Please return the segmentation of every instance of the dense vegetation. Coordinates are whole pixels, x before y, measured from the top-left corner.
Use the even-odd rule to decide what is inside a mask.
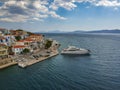
[[[46,40],[45,47],[45,49],[47,49],[51,47],[53,41],[50,40]]]
[[[21,52],[24,54],[31,52],[30,51],[30,50],[26,48]]]
[[[27,32],[28,35],[33,35],[33,33],[31,32]]]
[[[17,41],[21,40],[21,36],[15,36],[15,38]]]
[[[26,30],[18,29],[16,30],[19,31],[24,31]]]

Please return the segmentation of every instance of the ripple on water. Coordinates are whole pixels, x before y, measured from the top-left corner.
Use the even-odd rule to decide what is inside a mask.
[[[91,55],[89,56],[82,56],[78,57],[68,56],[59,55],[50,59],[41,62],[24,69],[18,68],[17,66],[13,66],[9,68],[0,71],[0,90],[119,90],[120,88],[120,54],[120,44],[119,39],[120,41],[119,35],[115,36],[116,35],[89,35],[85,34],[79,35],[67,34],[69,35],[63,34],[48,34],[47,36],[51,38],[53,38],[57,40],[61,43],[60,51],[69,45],[76,45],[77,47],[81,47],[86,48],[91,50]]]

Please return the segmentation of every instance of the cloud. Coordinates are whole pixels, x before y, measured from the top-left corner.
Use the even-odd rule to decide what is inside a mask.
[[[108,7],[113,7],[117,10],[120,5],[120,1],[118,0],[1,0],[0,3],[0,21],[11,22],[24,22],[30,20],[35,21],[33,20],[41,21],[45,19],[46,18],[50,17],[63,20],[64,20],[68,19],[64,17],[59,15],[56,13],[59,8],[63,8],[70,11],[71,10],[75,9],[77,6],[76,2],[77,3],[91,3],[89,4],[93,5],[97,7],[99,6]]]
[[[35,1],[31,0],[8,0],[10,1],[6,1],[2,2],[2,5],[0,7],[0,21],[11,22],[24,22],[30,20],[38,20],[36,21],[40,20],[41,22],[41,20],[50,16],[54,18],[61,19],[62,19],[62,20],[66,18],[59,16],[61,15],[57,15],[55,11],[51,10],[50,11],[48,6],[49,4],[47,0],[33,0]]]
[[[116,7],[120,6],[120,2],[117,0],[101,0],[100,2],[99,0],[97,4],[96,2],[96,6],[101,6],[112,7],[110,6],[115,7]]]
[[[48,13],[52,16],[51,17],[60,19],[65,20],[67,19],[63,17],[61,17],[61,16],[56,14],[54,11],[52,11]]]
[[[25,22],[29,17],[28,16],[18,15],[14,15],[14,17],[12,16],[13,17],[9,16],[9,17],[0,18],[0,21],[11,22]]]
[[[78,6],[74,3],[86,3],[87,2],[95,6],[99,6],[110,7],[120,7],[120,1],[118,0],[54,0],[54,1],[50,6],[50,8],[54,9],[52,10],[56,10],[60,7],[68,10],[71,10],[77,7]]]
[[[60,7],[64,8],[68,10],[75,9],[73,8],[78,7],[73,3],[76,1],[72,0],[53,0],[55,1],[51,4],[53,5],[50,5],[50,9],[51,8],[54,10],[56,10]]]

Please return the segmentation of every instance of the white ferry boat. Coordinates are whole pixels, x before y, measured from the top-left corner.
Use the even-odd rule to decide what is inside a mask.
[[[62,50],[61,54],[74,55],[89,55],[90,54],[90,50],[81,48],[78,48],[74,46],[70,46],[67,48]]]

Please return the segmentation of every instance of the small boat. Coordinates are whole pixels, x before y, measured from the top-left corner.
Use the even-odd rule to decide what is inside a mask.
[[[25,63],[18,63],[18,66],[24,68],[27,66]]]
[[[61,53],[61,54],[66,55],[89,55],[90,54],[90,50],[81,48],[78,48],[74,46],[68,46],[68,48],[62,50]]]

